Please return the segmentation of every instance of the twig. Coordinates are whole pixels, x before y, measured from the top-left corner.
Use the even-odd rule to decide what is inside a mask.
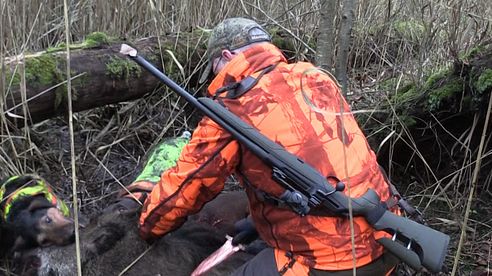
[[[134,200],[141,205],[143,205],[143,204],[139,199],[135,197],[131,191],[129,191],[127,187],[119,181],[109,169],[102,163],[92,151],[88,150],[86,151],[102,166],[104,170],[110,174],[110,175],[129,195],[133,197]]]
[[[474,194],[476,187],[478,176],[480,170],[482,157],[481,158],[485,142],[486,136],[490,115],[492,108],[492,92],[490,95],[488,108],[483,128],[482,135],[477,155],[477,160],[473,174],[472,178],[472,182],[466,207],[465,215],[462,228],[459,242],[456,254],[454,260],[453,269],[451,274],[452,276],[456,275],[456,273],[466,233],[466,228],[470,214],[471,206],[473,200]]]
[[[409,131],[405,126],[405,125],[400,119],[397,115],[397,113],[394,106],[393,106],[388,98],[386,98],[388,102],[392,112],[395,116],[394,117],[402,127],[402,130],[409,139],[411,141],[406,141],[405,139],[401,139],[401,141],[405,143],[408,147],[414,149],[414,153],[418,156],[424,165],[428,170],[431,174],[437,186],[441,191],[444,191],[443,187],[439,184],[438,178],[427,161],[424,156],[418,148],[417,145]],[[449,207],[452,208],[452,206],[451,201],[447,195],[443,192],[443,195]],[[397,138],[401,138],[400,134]]]
[[[73,120],[72,100],[71,83],[71,75],[70,52],[70,36],[71,38],[68,10],[68,1],[64,0],[64,15],[65,27],[66,49],[66,64],[67,86],[68,115],[69,123],[70,144],[71,152],[71,162],[72,184],[73,207],[74,209],[75,237],[76,250],[77,268],[77,275],[82,276],[81,265],[80,242],[79,231],[78,208],[77,188],[76,173],[74,137]]]
[[[356,276],[357,259],[356,255],[355,242],[355,235],[354,220],[352,203],[351,190],[351,179],[349,175],[346,147],[347,140],[345,127],[344,116],[344,103],[345,101],[343,95],[346,95],[347,88],[346,83],[341,86],[333,75],[326,70],[320,69],[322,71],[326,71],[331,80],[332,80],[338,89],[338,97],[340,112],[341,131],[342,145],[343,143],[342,150],[344,162],[344,171],[346,182],[347,193],[348,199],[348,205],[349,219],[351,242],[351,248],[353,267],[352,266],[353,275]]]
[[[316,51],[313,49],[305,42],[291,31],[280,24],[280,23],[270,16],[259,7],[256,6],[250,3],[246,3],[249,5],[257,9],[258,10],[266,17],[276,25],[285,31],[294,38],[302,44],[307,49],[314,54],[316,54]]]
[[[154,247],[155,243],[149,247],[140,255],[130,264],[117,275],[120,276],[127,272],[131,267],[135,264],[143,257]]]
[[[7,269],[0,267],[0,271],[6,273],[6,275],[13,276],[18,276],[18,274],[13,273],[13,272],[8,269]]]

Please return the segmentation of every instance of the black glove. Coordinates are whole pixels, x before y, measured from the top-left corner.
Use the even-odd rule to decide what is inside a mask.
[[[254,224],[250,216],[247,217],[235,223],[236,235],[233,237],[232,241],[232,245],[237,246],[235,245],[241,244],[246,245],[252,242],[257,239],[259,237],[258,233],[255,228]]]

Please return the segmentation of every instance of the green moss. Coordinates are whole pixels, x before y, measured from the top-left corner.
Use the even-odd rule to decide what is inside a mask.
[[[85,74],[76,78],[71,81],[71,85],[76,88],[81,88],[87,85],[89,85],[88,84],[90,80],[89,74]],[[71,74],[72,77],[77,75],[80,72],[72,71]]]
[[[71,85],[72,101],[77,101],[78,97],[78,90],[83,86],[88,84],[89,78],[88,74],[86,74],[76,78],[71,81]],[[67,102],[67,96],[68,98],[67,91],[67,83],[65,83],[56,88],[55,92],[54,109],[58,109],[63,102]],[[71,70],[71,77],[73,77],[78,74],[78,72]],[[68,78],[64,77],[63,81],[68,80],[66,79]]]
[[[36,87],[42,86],[43,87],[55,84],[63,79],[63,74],[58,68],[59,59],[55,56],[50,54],[42,54],[42,55],[25,59],[25,74],[26,82],[30,85]],[[6,80],[16,86],[20,84],[21,76],[18,67],[13,75],[9,70],[6,75]]]
[[[414,41],[419,40],[423,37],[425,30],[424,26],[421,24],[415,21],[395,21],[392,25],[393,28],[396,33],[403,38],[409,40]]]
[[[472,59],[482,52],[486,49],[483,45],[479,45],[479,46],[474,47],[464,52],[460,53],[459,58],[463,60],[467,60]]]
[[[64,50],[60,47],[49,47],[44,51],[47,53],[53,53],[58,52]]]
[[[151,54],[146,54],[146,59],[151,63],[157,66],[161,66],[162,68],[163,64],[162,63],[166,64],[169,61],[170,57],[167,57],[169,56],[165,54],[165,49],[169,49],[170,45],[168,44],[163,44],[161,49],[158,44],[154,47],[152,51],[150,51]],[[162,70],[165,71],[165,69]]]
[[[396,88],[397,83],[398,79],[396,78],[391,78],[384,80],[379,83],[378,85],[379,89],[383,90],[384,91],[390,91]]]
[[[272,36],[272,44],[273,44],[277,47],[285,52],[294,51],[295,49],[294,45],[291,39],[284,36],[281,30],[276,28],[271,28],[270,32]]]
[[[413,107],[418,100],[418,99],[422,97],[422,93],[420,88],[413,83],[408,83],[397,90],[396,94],[392,97],[392,101],[397,111],[398,116],[399,120],[403,125],[407,127],[413,127],[416,123],[415,119],[408,113]]]
[[[207,38],[211,36],[212,30],[211,29],[207,29],[201,28],[200,27],[192,30],[191,34],[193,35],[191,36],[205,36]]]
[[[449,74],[450,76],[450,70],[447,68],[443,69],[441,69],[434,73],[429,76],[426,81],[424,85],[424,89],[426,90],[430,90],[436,87],[439,87],[442,82],[446,79]]]
[[[64,61],[57,56],[49,53],[45,53],[40,56],[26,59],[26,82],[32,85],[43,86],[47,86],[54,85],[63,81],[66,79],[64,72],[59,69],[63,67]],[[54,92],[55,96],[54,107],[55,111],[59,107],[61,103],[66,98],[67,88],[66,90],[66,84],[58,87]]]
[[[86,38],[83,42],[79,43],[74,43],[70,44],[70,50],[85,49],[92,48],[101,46],[102,45],[107,44],[112,41],[112,39],[104,33],[100,32],[94,32],[86,36]],[[56,46],[52,47],[49,47],[46,51],[46,53],[52,53],[56,52],[65,51],[66,49],[66,45],[63,41]]]
[[[459,59],[463,60],[467,60],[474,57],[477,53],[481,52],[481,48],[479,45],[478,47],[474,47],[466,51],[462,52],[459,53]]]
[[[106,44],[108,44],[110,41],[109,37],[104,33],[102,32],[94,32],[86,36],[84,43],[86,48],[91,48],[100,46]]]
[[[492,89],[492,69],[487,69],[483,71],[478,78],[477,83],[476,81],[475,86],[478,92],[482,94],[483,93],[487,91]]]
[[[66,80],[66,75],[62,68],[65,68],[65,63],[64,58],[50,53],[45,53],[39,56],[27,58],[25,61],[25,76],[27,85],[36,89],[42,89],[62,82]],[[55,111],[66,98],[67,92],[67,88],[66,83],[57,87],[54,92],[55,98],[53,105]],[[18,68],[14,75],[8,71],[6,75],[6,80],[12,83],[13,86],[18,86],[20,83],[20,73]],[[72,84],[81,84],[79,83],[87,80],[77,79],[72,82]],[[73,99],[76,99],[76,94],[73,89]],[[72,76],[76,74],[76,72],[72,72]]]
[[[141,68],[134,62],[130,60],[117,57],[110,57],[109,61],[106,64],[106,75],[107,75],[115,79],[128,79],[131,75],[135,75],[140,78],[141,72]]]
[[[65,61],[63,57],[49,53],[46,53],[39,56],[27,58],[25,61],[25,76],[27,85],[36,89],[42,89],[62,82],[66,80],[66,75],[63,69],[65,68]],[[57,87],[53,93],[55,97],[53,104],[53,108],[56,110],[67,99],[67,85],[64,84]],[[86,84],[89,76],[85,75],[72,81],[72,99],[77,100],[77,88]],[[20,73],[18,67],[14,75],[9,71],[7,71],[6,80],[14,86],[18,86],[20,83]],[[72,71],[72,76],[76,75],[78,72]]]
[[[184,75],[181,72],[181,70],[176,63],[175,59],[183,66],[187,64],[187,59],[190,53],[189,53],[186,45],[180,44],[175,44],[171,41],[167,41],[169,42],[164,42],[161,46],[161,48],[157,45],[153,53],[161,53],[158,55],[148,56],[149,60],[155,64],[162,65],[163,67],[163,72],[170,78],[178,82],[183,79]]]
[[[64,84],[60,86],[55,90],[54,109],[56,110],[67,97],[67,88],[66,84]]]
[[[352,31],[353,34],[358,37],[360,36],[373,35],[377,34],[380,31],[384,28],[384,25],[382,24],[372,24],[369,26],[364,26],[361,24],[354,24]]]
[[[406,94],[404,93],[410,92],[410,94],[415,93],[416,89],[416,85],[413,83],[409,83],[405,85],[404,85],[398,89],[397,93],[402,94]]]
[[[394,92],[398,87],[397,93],[404,93],[406,92],[414,86],[413,81],[412,83],[409,79],[397,77],[393,77],[384,80],[379,83],[378,86],[379,89],[385,91]]]
[[[407,114],[402,114],[398,116],[398,117],[401,123],[408,128],[410,128],[416,125],[416,122],[415,118]]]
[[[195,28],[197,29],[193,29],[193,31],[188,33],[185,33],[188,39],[192,41],[196,41],[198,37],[199,38],[200,38],[199,42],[201,47],[205,47],[205,49],[208,45],[208,38],[210,37],[212,30],[205,29],[201,28]]]
[[[64,51],[66,50],[66,44],[62,42],[63,43],[58,43],[57,46],[53,46],[46,49],[45,52],[48,53],[52,53]],[[77,48],[73,46],[77,44],[71,44],[70,47],[70,49],[75,49]]]
[[[416,85],[412,83],[409,83],[398,90],[396,94],[393,98],[393,102],[396,106],[404,109],[410,104],[414,103],[422,94]]]
[[[20,74],[16,71],[15,73],[9,72],[11,71],[7,69],[6,72],[5,80],[6,80],[8,86],[10,84],[14,86],[18,86],[20,83]]]
[[[62,79],[62,74],[58,68],[58,62],[57,58],[53,55],[49,54],[44,54],[37,57],[26,59],[25,67],[26,81],[30,83],[35,83],[43,86],[50,85],[54,84]]]
[[[454,76],[449,68],[443,68],[432,74],[428,77],[423,87],[426,92],[427,96],[427,107],[429,111],[433,111],[437,110],[441,108],[443,104],[452,104],[451,100],[455,97],[456,93],[462,94],[465,87],[462,79]]]
[[[279,36],[275,36],[273,37],[272,38],[272,43],[277,47],[282,50],[292,50],[293,48],[293,46],[288,39],[283,38]]]
[[[428,100],[428,107],[430,111],[434,111],[439,109],[444,103],[448,103],[450,99],[451,99],[458,93],[462,93],[464,88],[464,84],[462,80],[457,78],[447,80],[446,84],[438,88],[429,91]]]

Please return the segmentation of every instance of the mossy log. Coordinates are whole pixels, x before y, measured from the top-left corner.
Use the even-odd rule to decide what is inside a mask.
[[[439,70],[429,76],[423,84],[417,85],[413,83],[409,83],[403,86],[392,99],[392,103],[396,108],[397,113],[410,128],[417,120],[426,120],[431,114],[439,119],[445,119],[451,116],[455,117],[459,114],[463,115],[483,111],[487,108],[490,93],[492,92],[492,41],[483,45],[474,48],[455,61],[453,65]]]
[[[105,105],[139,98],[155,89],[159,84],[155,78],[143,70],[135,63],[119,54],[121,42],[104,40],[95,42],[90,40],[83,43],[73,45],[70,58],[71,68],[72,103],[74,111],[81,111]],[[28,123],[35,123],[59,114],[65,113],[67,109],[66,62],[66,53],[63,46],[58,49],[51,49],[38,53],[27,55],[22,59],[16,57],[6,59],[4,84],[0,87],[6,87],[3,98],[3,111],[12,122],[24,124],[24,99],[27,99]],[[199,64],[205,48],[199,36],[193,37],[193,41],[182,37],[164,36],[158,41],[157,37],[142,39],[131,43],[138,49],[141,54],[165,71],[171,71],[170,76],[178,77],[182,75],[181,71],[187,68],[195,68]],[[200,46],[195,49],[185,43],[195,43]],[[24,82],[25,78],[25,97],[21,91]]]
[[[407,183],[408,176],[412,175],[420,183],[434,183],[436,179],[445,178],[463,168],[463,164],[473,157],[478,151],[487,112],[490,95],[492,91],[492,42],[473,49],[468,53],[463,55],[448,67],[436,71],[425,79],[424,83],[418,84],[410,83],[404,86],[388,101],[391,106],[381,107],[389,113],[374,114],[374,119],[365,128],[381,129],[381,123],[388,127],[387,132],[382,131],[372,137],[375,146],[380,145],[380,141],[388,137],[390,131],[395,130],[399,135],[393,136],[395,140],[391,143],[386,143],[379,149],[378,153],[380,164],[387,168],[392,167],[402,169],[393,174],[396,182]],[[479,177],[479,183],[486,183],[486,178],[491,170],[490,158],[485,157],[482,161],[483,168]],[[394,110],[399,120],[395,120],[395,116],[385,116]],[[488,131],[485,135],[490,136],[492,123],[489,121]],[[490,142],[483,151],[490,150]],[[484,184],[480,189],[488,187]],[[415,154],[418,148],[420,154]]]
[[[394,109],[400,123],[395,125],[397,129],[401,127],[400,122],[415,135],[414,139],[427,140],[435,140],[436,133],[443,131],[443,137],[449,134],[455,135],[448,143],[456,142],[454,137],[460,137],[467,128],[472,124],[475,119],[479,119],[479,124],[483,124],[492,88],[492,40],[472,49],[455,60],[451,65],[444,68],[437,69],[421,83],[409,82],[401,87],[390,99],[384,109],[390,110]],[[394,123],[394,116],[376,118],[381,122],[390,125]]]
[[[134,62],[119,54],[121,43],[128,43],[138,49],[140,54],[156,65],[170,77],[179,83],[186,79],[187,88],[195,91],[199,76],[204,67],[204,56],[208,34],[200,30],[192,32],[166,35],[142,39],[130,43],[109,38],[104,33],[94,33],[88,36],[84,42],[70,45],[71,51],[70,61],[71,65],[72,107],[75,112],[120,102],[139,98],[159,87],[158,80],[142,69]],[[11,121],[18,125],[23,126],[25,116],[29,125],[57,115],[65,114],[67,109],[66,64],[66,48],[63,44],[56,48],[50,48],[45,51],[24,56],[23,59],[16,57],[6,58],[4,78],[0,78],[0,87],[6,88],[3,94],[3,111]],[[292,55],[294,48],[291,38],[285,37],[279,32],[274,32],[274,43],[288,55]],[[25,97],[22,92],[23,79],[25,79]],[[26,117],[23,109],[27,106],[28,115]],[[23,99],[27,99],[27,105],[23,104]]]

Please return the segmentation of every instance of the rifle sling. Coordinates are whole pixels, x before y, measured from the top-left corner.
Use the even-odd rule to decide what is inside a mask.
[[[227,92],[226,98],[230,99],[234,99],[239,97],[243,95],[254,87],[264,75],[272,71],[279,63],[274,64],[270,65],[261,70],[257,77],[252,76],[248,76],[242,80],[238,82],[232,83],[217,89],[213,97],[214,100],[218,98],[223,93]]]
[[[391,209],[397,205],[412,219],[421,224],[425,224],[425,220],[424,220],[421,212],[410,204],[398,191],[396,187],[392,184],[387,175],[385,170],[380,166],[381,173],[382,173],[385,180],[388,184],[391,197],[385,202],[388,209]]]

